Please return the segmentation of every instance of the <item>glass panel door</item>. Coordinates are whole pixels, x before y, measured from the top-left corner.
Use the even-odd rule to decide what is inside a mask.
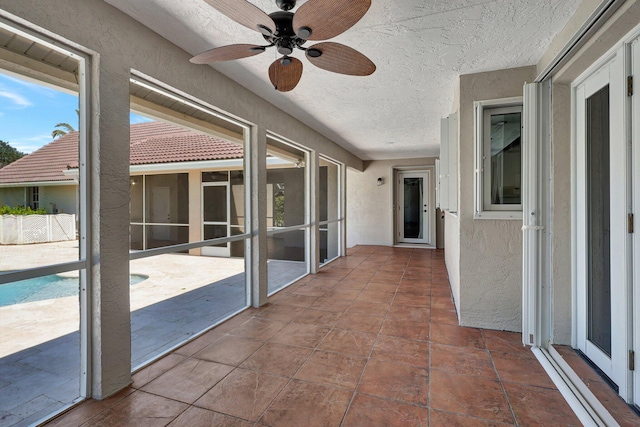
[[[203,183],[202,189],[203,223],[203,240],[211,239],[229,237],[229,193],[228,182],[223,183]],[[224,244],[202,247],[202,255],[230,257],[229,243]]]
[[[587,339],[610,358],[611,354],[611,311],[610,214],[609,119],[609,87],[608,85],[586,99],[586,129],[587,173],[586,177],[587,193],[587,240],[588,244],[587,298]]]
[[[405,177],[403,180],[403,194],[404,202],[403,211],[404,209],[403,221],[404,237],[414,239],[422,239],[424,234],[424,228],[423,203],[423,194],[424,178],[409,178]]]
[[[627,229],[627,215],[629,211],[630,172],[628,147],[625,141],[625,127],[624,122],[626,97],[623,52],[612,57],[611,62],[595,72],[575,88],[576,121],[575,130],[576,144],[575,157],[576,182],[575,227],[576,269],[577,347],[618,386],[620,395],[626,399],[630,377],[628,362],[630,320],[629,315],[630,282],[632,265],[630,258],[631,239]]]
[[[398,203],[398,211],[397,215],[398,223],[398,242],[407,243],[415,243],[428,244],[430,236],[429,199],[429,172],[399,172],[397,193]]]

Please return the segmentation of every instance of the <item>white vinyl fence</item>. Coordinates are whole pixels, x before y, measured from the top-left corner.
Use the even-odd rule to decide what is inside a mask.
[[[0,244],[26,244],[41,243],[72,240],[76,240],[76,226],[75,215],[71,214],[55,214],[51,215],[0,215]]]

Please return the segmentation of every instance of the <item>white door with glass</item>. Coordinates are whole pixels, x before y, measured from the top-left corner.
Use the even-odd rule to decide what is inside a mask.
[[[203,240],[228,237],[230,234],[230,215],[229,182],[202,183],[202,227]],[[202,255],[212,256],[230,257],[230,243],[225,243],[219,245],[202,247]]]
[[[629,367],[630,335],[630,318],[629,305],[631,269],[632,265],[630,256],[631,240],[627,222],[630,209],[630,155],[625,133],[626,77],[624,66],[625,49],[621,49],[609,62],[574,87],[575,111],[575,199],[574,214],[576,301],[577,328],[576,346],[618,386],[620,395],[629,399],[630,373]]]
[[[430,199],[430,171],[410,172],[398,172],[397,191],[397,243],[406,243],[429,244],[431,232],[430,227]]]

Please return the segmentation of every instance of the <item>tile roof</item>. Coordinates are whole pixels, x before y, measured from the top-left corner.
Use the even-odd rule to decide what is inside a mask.
[[[63,170],[69,169],[70,165],[78,163],[78,132],[71,132],[44,146],[32,153],[0,169],[0,184],[19,183],[65,181],[73,181],[72,177],[63,175]]]
[[[243,148],[237,144],[162,122],[149,122],[131,125],[130,136],[130,165],[137,165],[233,159],[243,158]],[[62,171],[78,167],[78,132],[71,132],[46,145],[34,152],[0,169],[0,184],[39,182],[72,181],[72,177],[65,175]]]

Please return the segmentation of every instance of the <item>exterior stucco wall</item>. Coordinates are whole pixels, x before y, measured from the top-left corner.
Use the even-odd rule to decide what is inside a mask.
[[[0,206],[8,206],[13,207],[25,205],[25,187],[6,187],[4,188],[0,188]]]
[[[446,212],[444,216],[444,233],[446,238],[445,255],[445,261],[448,273],[448,277],[452,292],[458,316],[460,316],[460,229],[460,225],[459,216]]]
[[[43,186],[39,187],[39,197],[40,207],[46,209],[48,213],[60,213],[77,214],[77,206],[76,201],[77,185],[66,185],[64,186]],[[57,210],[57,212],[54,212],[54,205]]]
[[[535,77],[535,66],[460,76],[459,135],[459,214],[460,230],[459,297],[458,306],[460,323],[465,326],[514,331],[521,331],[522,261],[522,249],[521,220],[474,220],[474,101],[522,96],[524,82],[532,82]],[[444,248],[449,247],[449,242],[455,236],[447,236]],[[454,270],[449,276],[457,276]]]
[[[251,152],[253,195],[258,202],[253,212],[255,219],[264,217],[264,193],[265,172],[260,165],[266,155],[264,148],[267,129],[357,169],[362,170],[362,161],[358,158],[210,67],[191,64],[189,54],[101,0],[55,0],[47,2],[36,0],[0,0],[0,16],[24,25],[34,31],[65,39],[66,43],[90,56],[90,109],[85,129],[89,129],[90,152],[92,181],[90,190],[91,274],[93,283],[92,320],[91,324],[93,396],[101,400],[131,383],[131,361],[129,301],[129,196],[129,127],[130,95],[129,84],[131,70],[135,70],[255,125],[251,131],[253,141],[260,141]],[[254,267],[258,277],[266,277],[265,242],[255,242]],[[266,292],[265,286],[259,292],[254,289],[254,304],[259,304]],[[256,224],[256,229],[264,230],[263,226]]]
[[[77,185],[46,185],[42,186],[38,186],[39,190],[39,207],[46,209],[47,213],[60,213],[77,214],[77,205],[76,201]],[[25,205],[26,201],[25,198],[27,187],[6,187],[0,189],[0,206],[10,206],[12,207]],[[53,212],[55,208],[58,212]]]
[[[393,203],[392,199],[394,193],[393,168],[408,167],[414,166],[418,167],[435,165],[435,158],[417,158],[366,162],[365,172],[360,172],[349,169],[347,171],[347,235],[347,247],[352,247],[356,245],[379,245],[390,246],[394,245],[393,232]],[[382,178],[384,182],[382,186],[377,185],[377,178]],[[433,181],[430,186],[435,189]],[[435,216],[435,208],[431,214]]]

